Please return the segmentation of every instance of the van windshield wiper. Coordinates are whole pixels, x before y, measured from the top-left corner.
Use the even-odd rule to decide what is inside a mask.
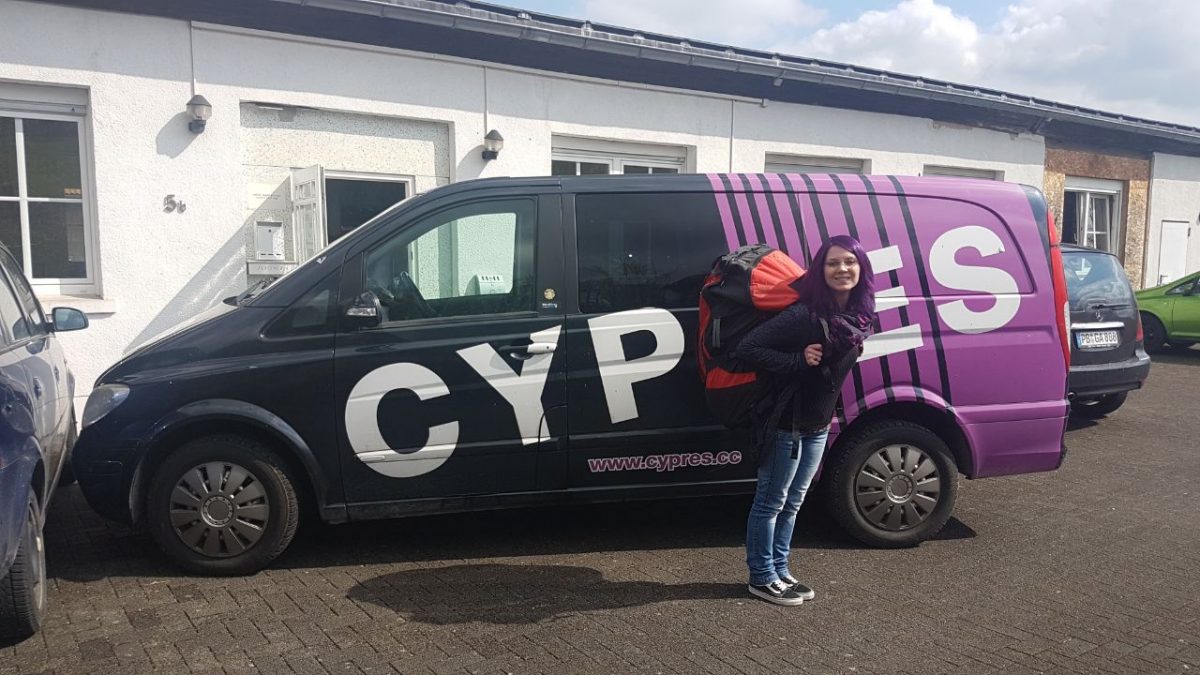
[[[261,280],[248,288],[244,291],[236,296],[223,299],[225,303],[237,306],[254,297],[262,290],[269,286],[275,280],[272,278]]]
[[[1088,309],[1116,309],[1129,307],[1130,303],[1105,303],[1101,302],[1088,305]]]

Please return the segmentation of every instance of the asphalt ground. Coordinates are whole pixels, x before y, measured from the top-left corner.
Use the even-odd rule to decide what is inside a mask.
[[[817,599],[795,608],[776,607],[746,595],[743,541],[748,497],[465,514],[336,526],[308,525],[274,567],[253,577],[229,579],[187,577],[169,564],[147,535],[105,522],[91,512],[74,485],[58,493],[46,527],[51,609],[42,633],[23,642],[0,644],[0,675],[23,673],[714,673],[732,675],[762,673],[1200,673],[1200,349],[1156,357],[1146,389],[1130,395],[1127,405],[1103,421],[1072,423],[1065,467],[1054,473],[962,482],[955,516],[937,539],[908,550],[866,550],[837,532],[820,508],[805,506],[796,530],[793,571],[817,591]]]

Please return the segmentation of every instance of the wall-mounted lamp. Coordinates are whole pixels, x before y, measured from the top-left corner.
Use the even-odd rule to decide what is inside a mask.
[[[493,129],[486,134],[484,141],[484,149],[482,156],[484,160],[492,160],[497,159],[500,152],[504,144],[504,140],[500,133]]]
[[[212,106],[202,95],[194,95],[188,102],[186,107],[190,120],[188,126],[189,131],[197,134],[203,132],[212,113]]]

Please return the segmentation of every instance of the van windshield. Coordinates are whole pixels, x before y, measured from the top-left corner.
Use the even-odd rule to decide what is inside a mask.
[[[1134,302],[1131,285],[1119,262],[1114,256],[1102,253],[1064,251],[1063,259],[1068,292],[1068,298],[1071,311],[1080,311],[1117,306],[1128,306]]]

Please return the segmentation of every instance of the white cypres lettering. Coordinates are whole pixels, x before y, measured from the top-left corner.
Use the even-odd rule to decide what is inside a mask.
[[[968,308],[962,299],[937,306],[938,312],[944,322],[954,330],[966,334],[986,333],[1001,328],[1015,317],[1021,302],[1017,281],[1007,272],[999,268],[961,265],[956,260],[956,253],[965,248],[973,248],[986,258],[1005,251],[1002,240],[991,230],[978,226],[966,226],[949,231],[938,238],[930,250],[929,259],[931,273],[939,283],[951,289],[992,294],[996,303],[985,311],[975,311]]]
[[[539,440],[540,423],[544,414],[541,398],[554,355],[553,351],[532,356],[521,365],[519,373],[515,372],[500,354],[487,343],[460,350],[456,352],[496,390],[513,409],[523,444],[527,445],[535,443]],[[531,335],[531,340],[536,344],[556,345],[562,327],[555,327]]]
[[[655,378],[667,373],[679,363],[684,350],[684,335],[680,324],[669,311],[656,307],[615,313],[593,318],[588,323],[611,420],[614,424],[637,418],[638,412],[632,384]],[[621,337],[642,331],[649,331],[656,339],[656,347],[650,355],[626,361]]]
[[[864,350],[859,362],[921,348],[924,344],[922,332],[919,325],[906,325],[895,329],[871,335],[864,344]],[[903,261],[899,247],[891,246],[869,252],[870,261],[877,281],[885,274],[902,268]],[[904,286],[898,286],[877,291],[876,296],[876,308],[877,312],[902,308],[908,305],[909,301]]]
[[[346,430],[351,446],[359,459],[381,474],[396,478],[412,477],[429,473],[443,464],[456,448],[458,436],[458,422],[451,422],[430,428],[426,444],[418,450],[404,453],[392,449],[383,438],[378,423],[378,406],[383,397],[392,391],[401,390],[412,391],[422,401],[448,395],[449,391],[442,379],[434,372],[417,364],[397,363],[380,367],[370,372],[358,382],[350,393],[345,412]]]

